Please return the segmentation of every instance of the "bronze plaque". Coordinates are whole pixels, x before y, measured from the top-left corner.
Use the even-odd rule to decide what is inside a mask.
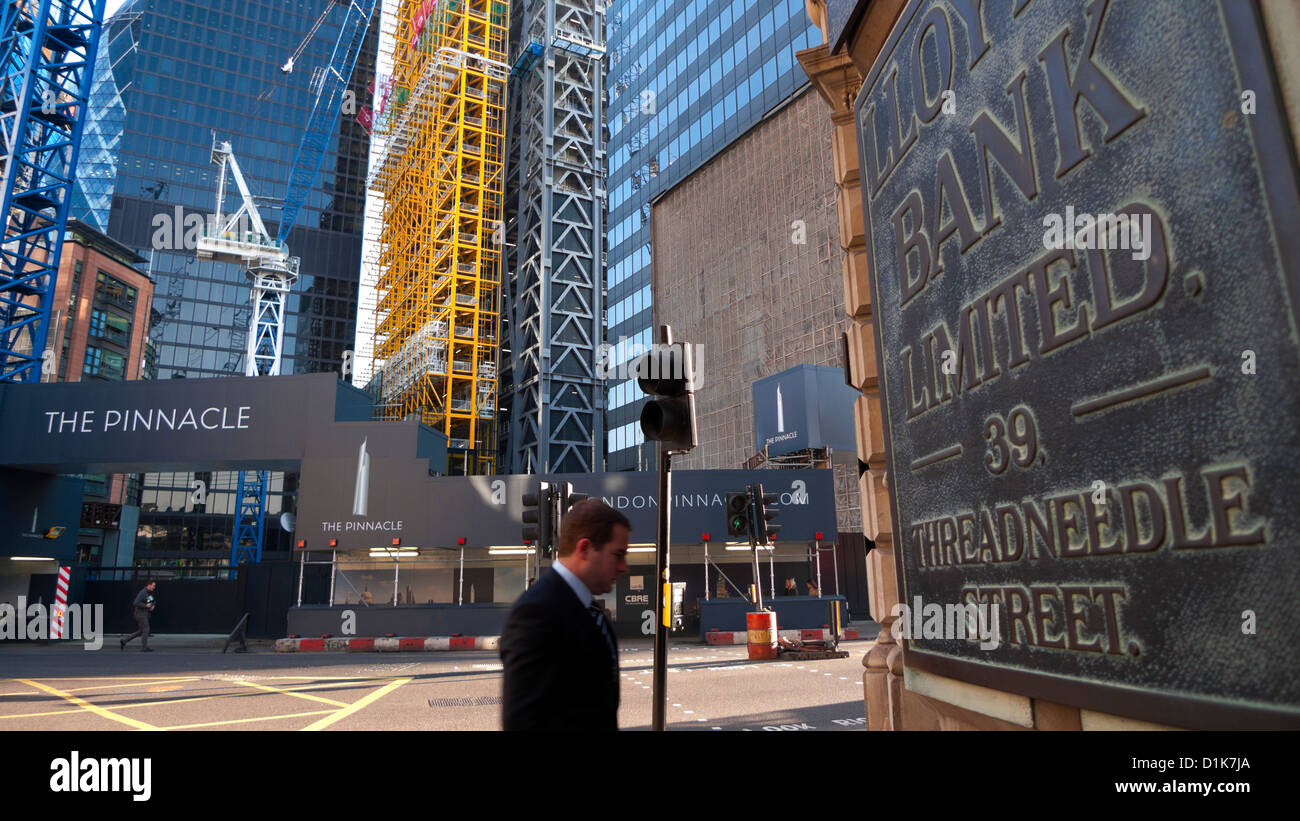
[[[915,0],[905,9],[856,99],[856,114],[894,529],[907,666],[1021,694],[1179,726],[1226,728],[1300,727],[1300,363],[1296,314],[1300,258],[1296,161],[1256,4],[1224,0]]]

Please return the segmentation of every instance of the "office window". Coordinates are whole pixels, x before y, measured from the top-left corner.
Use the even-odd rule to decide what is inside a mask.
[[[131,324],[130,320],[123,317],[96,309],[92,311],[90,323],[90,334],[95,337],[102,338],[119,345],[125,346],[129,344]]]
[[[135,305],[136,297],[136,289],[107,274],[100,270],[97,274],[96,289],[97,297],[117,306],[133,310]]]
[[[107,379],[120,380],[125,378],[125,358],[120,354],[93,346],[87,346],[83,374],[97,376]]]

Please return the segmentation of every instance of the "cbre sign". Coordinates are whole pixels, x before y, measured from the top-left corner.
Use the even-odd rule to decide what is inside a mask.
[[[925,631],[905,643],[908,666],[1029,696],[1181,726],[1216,728],[1300,726],[1300,613],[1293,581],[1300,576],[1300,422],[1296,308],[1300,295],[1296,161],[1268,58],[1269,48],[1255,4],[1201,0],[1174,3],[1145,0],[911,0],[865,80],[855,105],[898,575],[900,601],[994,608],[1002,639],[994,649]]]

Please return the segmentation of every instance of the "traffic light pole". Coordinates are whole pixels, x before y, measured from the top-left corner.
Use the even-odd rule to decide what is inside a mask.
[[[751,485],[747,488],[751,498],[750,511],[751,523],[749,535],[752,557],[755,598],[754,602],[756,610],[763,611],[763,599],[761,591],[761,573],[757,550],[758,546],[756,535],[759,531],[758,517],[762,510],[762,492],[761,485]]]
[[[669,545],[671,502],[671,458],[666,443],[659,442],[659,455],[658,520],[656,549],[657,609],[659,619],[654,632],[654,650],[652,692],[653,707],[652,720],[652,731],[665,731],[667,638],[671,619],[671,606],[672,602],[670,582]]]
[[[671,452],[690,452],[698,443],[694,395],[696,374],[691,346],[675,347],[671,326],[660,324],[656,349],[637,360],[638,386],[652,398],[641,408],[640,425],[646,440],[658,441],[659,469],[657,545],[656,556],[656,587],[658,622],[655,631],[652,698],[653,702],[652,729],[659,732],[665,730],[667,639],[672,620],[672,593],[670,581],[669,540],[672,502],[671,487]]]

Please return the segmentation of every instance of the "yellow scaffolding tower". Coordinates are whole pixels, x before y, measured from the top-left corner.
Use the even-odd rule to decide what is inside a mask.
[[[508,3],[495,0],[403,0],[397,14],[391,107],[379,130],[387,148],[372,177],[372,187],[383,196],[382,226],[378,246],[378,291],[374,356],[382,364],[381,403],[385,417],[401,419],[412,414],[449,437],[449,473],[489,474],[495,472],[497,378],[500,354],[500,265],[504,230],[500,221],[503,183]]]

